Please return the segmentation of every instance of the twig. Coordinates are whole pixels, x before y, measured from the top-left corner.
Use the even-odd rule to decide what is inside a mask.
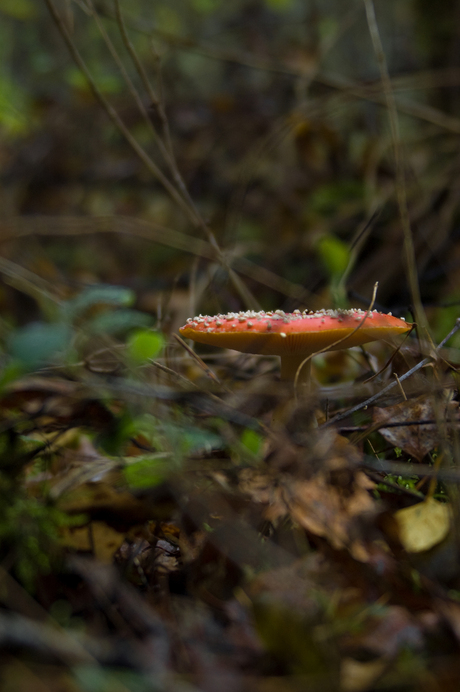
[[[407,397],[405,392],[402,386],[401,381],[396,373],[393,373],[395,379],[398,384],[401,394],[404,400],[407,401]]]
[[[0,244],[7,241],[34,234],[46,236],[79,236],[83,234],[108,233],[125,234],[134,236],[180,250],[216,262],[216,250],[207,241],[186,234],[151,221],[118,215],[120,216],[75,217],[38,216],[16,217],[0,221]],[[243,257],[235,256],[229,253],[226,259],[228,266],[243,275],[280,293],[317,308],[321,307],[318,297],[312,294],[306,289]]]
[[[342,413],[338,414],[319,427],[322,428],[328,427],[340,421],[358,411],[366,408],[371,405],[382,396],[390,391],[399,384],[396,381],[392,382],[383,389],[363,402]],[[419,363],[403,375],[399,377],[399,382],[402,382],[430,363],[432,360],[432,356],[425,358]],[[456,322],[455,326],[436,348],[435,355],[460,328],[460,317]]]
[[[206,229],[206,225],[202,218],[191,197],[176,163],[170,133],[168,121],[163,105],[162,100],[158,98],[151,84],[145,69],[136,52],[132,43],[129,39],[122,14],[119,0],[115,0],[115,8],[118,25],[123,42],[128,52],[150,100],[152,104],[156,109],[162,125],[163,132],[165,139],[164,143],[158,135],[149,117],[151,126],[155,133],[162,154],[171,171],[173,178],[181,193],[193,210],[200,225]]]
[[[204,232],[215,253],[216,257],[224,268],[228,271],[229,277],[239,295],[246,306],[253,309],[257,307],[257,302],[249,290],[228,264],[225,256],[220,248],[212,231],[202,218],[190,197],[181,178],[173,157],[167,155],[167,159],[172,167],[173,176],[180,189],[175,186],[146,152],[133,136],[116,111],[99,89],[92,75],[74,42],[67,27],[57,11],[52,0],[44,0],[53,19],[66,44],[73,59],[84,75],[94,95],[114,124],[125,138],[137,155],[158,180],[181,209],[195,228],[201,228]]]
[[[214,416],[219,416],[238,425],[261,432],[266,432],[266,428],[256,419],[234,408],[222,401],[210,400],[207,392],[195,391],[184,392],[165,386],[153,386],[117,377],[108,377],[104,383],[98,383],[98,393],[104,390],[109,393],[127,398],[156,400],[187,403],[198,411]]]
[[[172,377],[179,383],[184,386],[188,388],[192,387],[194,389],[200,391],[200,389],[197,385],[187,378],[178,373],[174,370],[157,361],[151,361],[152,365],[159,370]]]
[[[437,468],[426,464],[412,464],[379,459],[366,455],[358,466],[377,472],[405,477],[416,476],[424,476],[432,478],[435,477],[442,481],[447,482],[460,483],[460,470],[456,469]]]
[[[363,326],[373,308],[375,302],[378,285],[378,281],[374,285],[372,298],[369,306],[361,321],[359,323],[350,334],[340,338],[328,346],[306,357],[297,370],[294,382],[294,387],[296,388],[301,370],[307,363],[311,363],[312,358],[318,355],[335,349],[336,346],[349,339]]]
[[[239,54],[233,51],[227,51],[212,45],[198,43],[193,36],[179,36],[151,27],[147,28],[131,23],[132,28],[139,33],[149,36],[153,34],[172,48],[177,50],[200,55],[209,59],[237,65],[251,69],[280,74],[296,78],[304,76],[305,70],[288,65],[266,61],[250,53]],[[319,72],[314,75],[313,82],[326,86],[359,99],[386,106],[385,96],[379,93],[381,82],[362,85],[337,74]],[[446,70],[435,70],[423,71],[418,74],[404,75],[393,80],[393,89],[399,90],[435,88],[446,86],[457,86],[460,82],[460,70],[450,68]],[[408,99],[396,102],[397,110],[451,132],[460,134],[460,119],[449,115],[435,108]],[[112,14],[104,7],[104,15],[114,20]]]
[[[86,8],[94,20],[102,36],[105,43],[117,66],[140,112],[146,123],[152,132],[156,142],[165,160],[170,164],[170,156],[150,117],[144,104],[125,67],[114,45],[106,31],[92,0],[86,0],[87,4]],[[151,101],[157,108],[158,104],[156,97],[150,88],[148,94]],[[133,50],[130,43],[128,48],[125,41],[125,45],[129,51],[129,46]],[[124,28],[123,22],[120,26]],[[124,40],[126,36],[122,33]]]
[[[396,173],[396,196],[403,230],[404,244],[409,285],[415,312],[415,322],[427,332],[427,323],[422,304],[418,279],[416,261],[409,216],[407,201],[407,196],[404,165],[401,153],[400,133],[396,105],[389,74],[385,55],[380,37],[373,0],[364,0],[366,14],[370,34],[380,71],[382,85],[387,105],[393,144]]]
[[[205,374],[208,377],[214,382],[220,386],[222,386],[222,384],[218,378],[213,372],[195,352],[190,347],[179,335],[173,333],[173,336],[179,344],[195,361]]]
[[[182,210],[195,227],[200,226],[199,221],[193,211],[183,198],[176,188],[156,164],[149,156],[133,136],[110,103],[101,92],[96,83],[83,58],[77,48],[65,24],[61,18],[54,5],[52,0],[44,0],[52,17],[56,24],[65,42],[72,57],[77,65],[84,75],[96,99],[101,105],[113,123],[125,138],[133,150],[151,172],[163,186],[172,198]]]
[[[382,429],[419,426],[437,425],[438,421],[434,419],[423,419],[421,420],[415,420],[392,422],[394,423],[381,421],[377,424],[370,426],[342,426],[338,429],[341,434],[360,432],[369,433]],[[460,423],[460,420],[455,420],[445,422],[448,427],[459,427]]]
[[[369,477],[377,483],[382,484],[392,489],[415,498],[419,500],[424,500],[425,498],[424,494],[416,490],[415,490],[401,486],[394,482],[384,478],[379,477],[378,473],[376,471],[375,473],[366,467]]]
[[[414,327],[414,324],[410,331],[405,334],[404,338],[401,342],[393,351],[390,357],[378,372],[374,372],[374,374],[365,380],[364,379],[363,384],[367,384],[371,382],[375,379],[386,370],[386,369],[391,363],[404,344],[407,339],[412,332]]]

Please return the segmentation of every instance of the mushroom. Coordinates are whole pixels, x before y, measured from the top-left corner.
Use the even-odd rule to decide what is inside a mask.
[[[189,318],[185,326],[179,329],[181,335],[200,343],[236,350],[241,352],[268,355],[278,355],[281,359],[281,379],[295,380],[297,371],[305,359],[315,353],[324,350],[339,350],[386,338],[407,332],[411,327],[404,320],[375,310],[367,312],[359,309],[349,310],[323,310],[312,312],[296,310],[292,313],[286,313],[281,310],[266,312],[251,311]],[[309,379],[309,368],[304,368],[304,381]]]

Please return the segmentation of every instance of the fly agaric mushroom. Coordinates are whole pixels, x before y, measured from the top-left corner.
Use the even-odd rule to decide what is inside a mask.
[[[404,320],[375,310],[368,312],[358,309],[349,310],[321,310],[317,312],[303,312],[285,313],[279,309],[274,312],[259,312],[251,311],[189,318],[185,326],[179,329],[182,336],[197,342],[247,353],[281,356],[281,379],[294,380],[299,367],[308,356],[325,349],[334,350],[343,349],[401,334],[408,331],[410,327]],[[305,377],[309,378],[309,369],[305,368]]]

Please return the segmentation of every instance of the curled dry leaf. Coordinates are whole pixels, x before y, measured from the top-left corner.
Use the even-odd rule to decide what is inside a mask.
[[[327,539],[335,549],[348,549],[355,559],[366,563],[369,557],[365,543],[361,538],[357,520],[365,514],[371,514],[375,508],[369,491],[374,485],[362,472],[356,472],[350,477],[346,486],[331,483],[329,472],[319,472],[315,477],[307,481],[288,480],[283,485],[283,497],[292,519],[313,534]]]
[[[383,408],[375,408],[373,418],[375,423],[379,424],[386,423],[401,423],[400,427],[386,428],[382,427],[379,431],[386,441],[395,446],[400,448],[419,461],[440,443],[440,433],[437,424],[407,425],[408,422],[416,422],[426,420],[449,420],[455,417],[458,421],[458,403],[450,400],[450,395],[443,401],[437,401],[432,397],[423,395],[412,400],[402,402],[394,406]]]
[[[369,492],[375,485],[364,473],[356,469],[356,449],[337,434],[328,432],[319,436],[308,452],[308,459],[303,458],[304,476],[278,472],[279,463],[265,474],[248,468],[239,475],[239,487],[242,492],[251,496],[252,501],[265,505],[264,518],[273,523],[286,516],[290,516],[293,521],[311,533],[326,539],[335,549],[348,549],[355,559],[365,562],[370,558],[360,532],[359,521],[362,516],[375,514],[375,503]],[[310,471],[309,477],[305,479],[306,469]],[[300,471],[298,463],[294,470]],[[307,452],[302,450],[304,457]]]

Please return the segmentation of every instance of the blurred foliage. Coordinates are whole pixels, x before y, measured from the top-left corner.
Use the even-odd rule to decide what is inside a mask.
[[[392,150],[386,110],[382,107],[378,68],[367,34],[363,9],[354,3],[262,2],[164,2],[138,3],[121,3],[128,35],[156,91],[160,88],[158,66],[177,164],[194,199],[222,245],[302,285],[313,294],[306,306],[353,301],[365,304],[377,279],[381,305],[401,308],[410,303],[394,189]],[[11,3],[2,2],[0,94],[0,115],[4,212],[8,216],[19,214],[135,215],[192,234],[189,223],[151,177],[96,104],[84,76],[72,62],[43,4]],[[379,25],[395,92],[403,140],[408,200],[424,300],[436,301],[455,292],[457,206],[453,194],[457,184],[455,161],[458,124],[455,117],[456,64],[446,64],[438,75],[427,70],[439,66],[438,32],[434,28],[430,40],[421,2],[403,8],[389,2],[378,6]],[[74,282],[91,278],[113,284],[136,276],[136,290],[160,289],[174,278],[188,279],[189,257],[173,249],[118,236],[109,244],[95,234],[64,241],[34,238],[34,252],[52,259]],[[158,157],[149,127],[138,112],[94,18],[93,4],[60,4],[58,9],[102,94],[108,98],[149,156]],[[329,250],[318,264],[318,238],[335,238],[349,248],[358,228],[377,209],[381,213],[362,242],[353,268],[339,297]],[[111,3],[98,3],[99,21],[133,84],[148,105],[141,81],[123,47]],[[223,310],[240,300],[227,276],[215,276],[201,308],[203,312]],[[292,307],[293,298],[251,280],[251,288],[266,309],[280,302]],[[439,11],[443,41],[455,42],[455,29],[444,20],[448,10],[442,3]],[[10,251],[20,263],[32,262],[32,249],[12,244]]]
[[[158,356],[164,346],[164,340],[161,334],[152,332],[147,330],[138,330],[132,334],[128,342],[128,354],[136,363],[144,363]]]

